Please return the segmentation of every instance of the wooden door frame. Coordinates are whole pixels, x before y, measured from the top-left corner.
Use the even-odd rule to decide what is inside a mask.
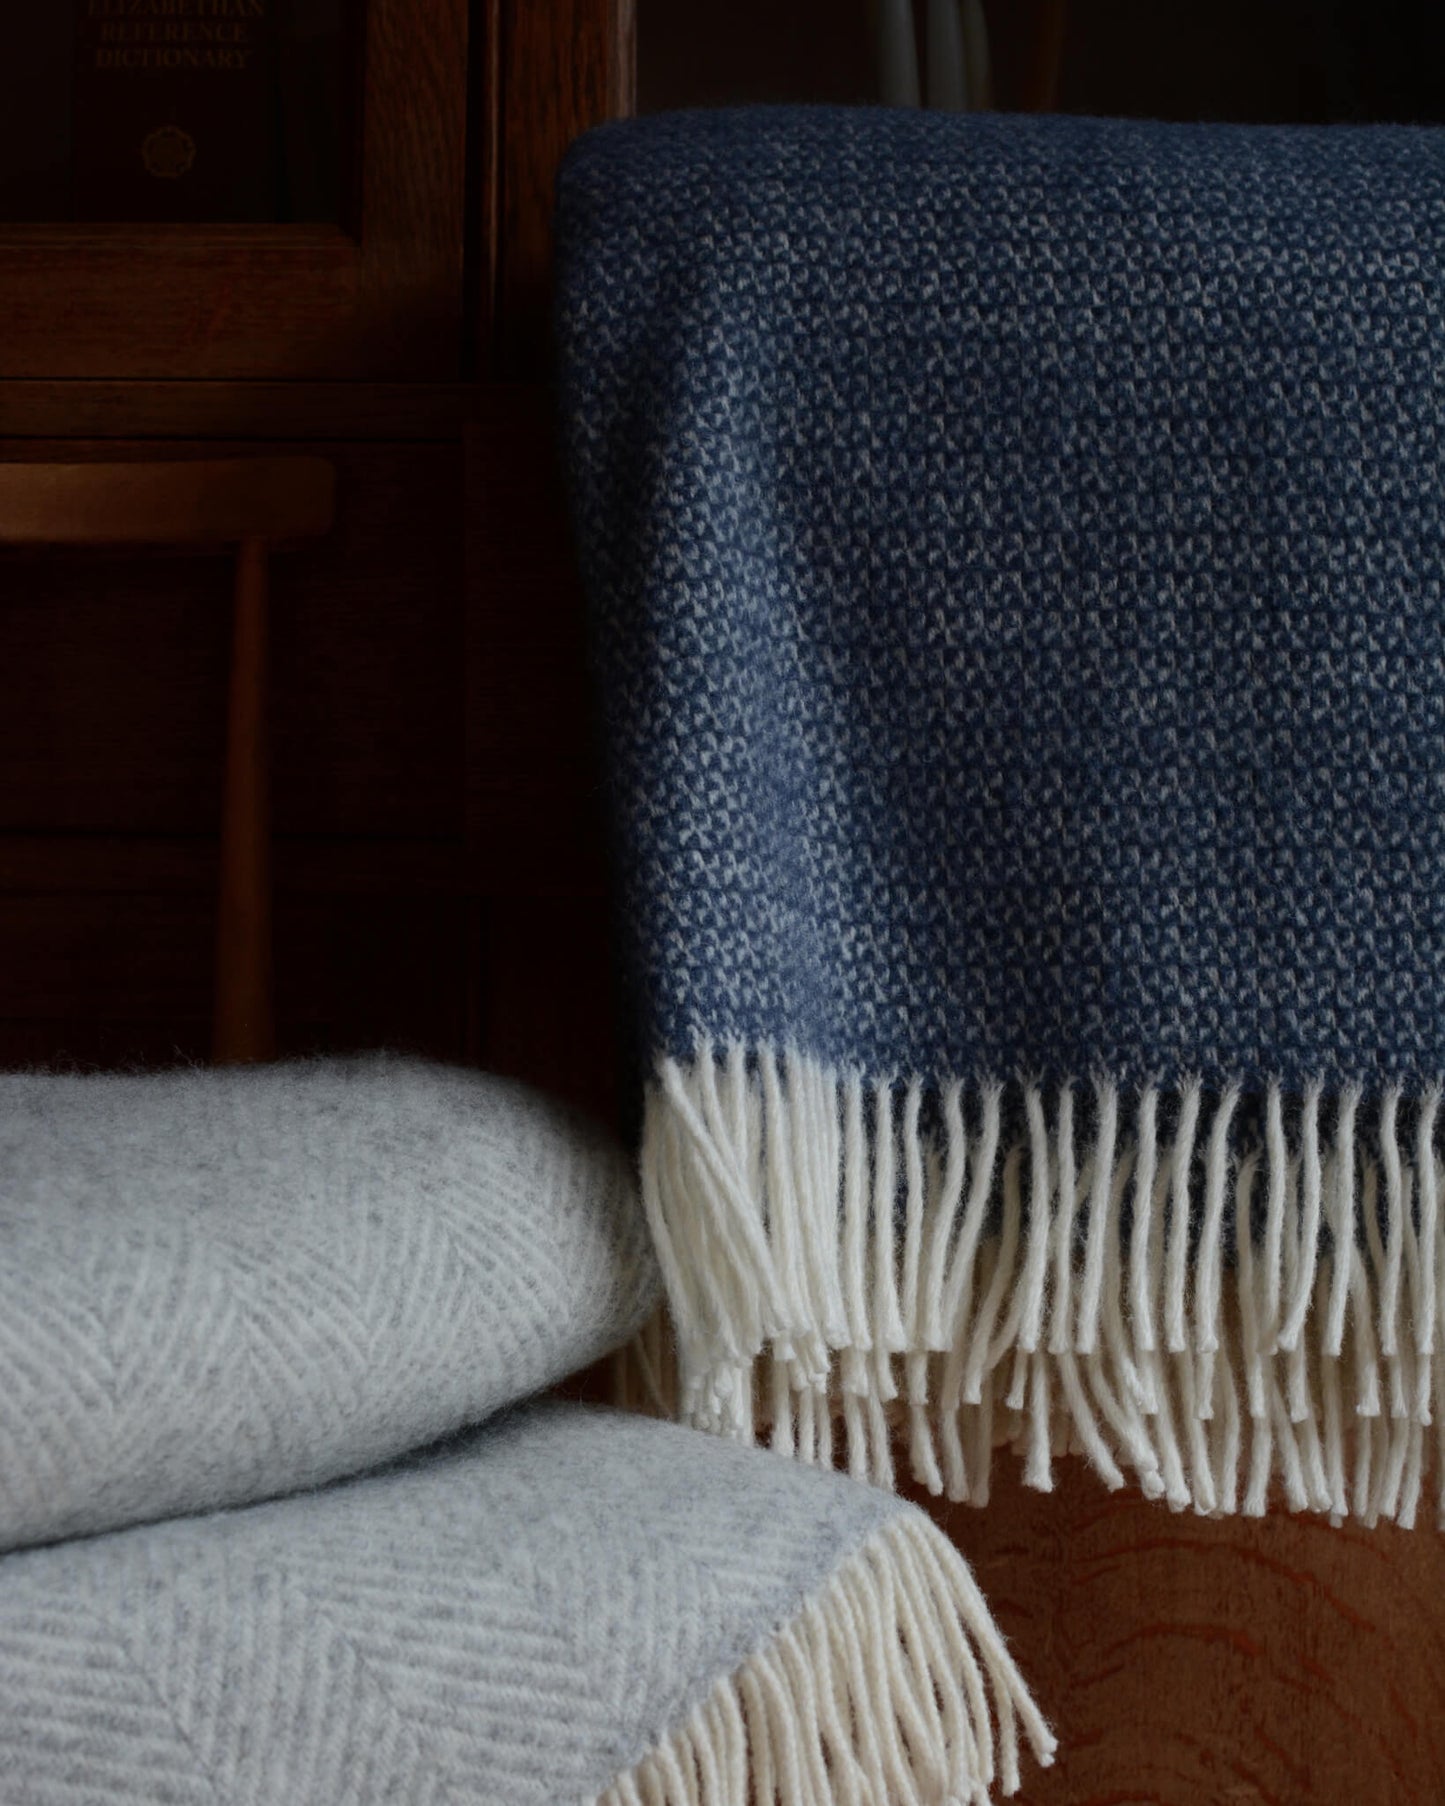
[[[320,225],[107,225],[76,223],[0,225],[0,379],[458,379],[462,373],[466,138],[468,0],[366,0],[360,171],[355,228]]]

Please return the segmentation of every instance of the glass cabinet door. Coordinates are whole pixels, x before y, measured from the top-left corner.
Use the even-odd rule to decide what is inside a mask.
[[[32,0],[0,7],[0,219],[16,222],[343,223],[347,213],[361,8],[342,0]]]
[[[0,379],[452,380],[460,373],[463,343],[469,22],[474,0],[0,0]]]

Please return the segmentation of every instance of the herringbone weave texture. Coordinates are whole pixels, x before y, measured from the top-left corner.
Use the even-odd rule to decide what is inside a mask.
[[[415,1466],[301,1497],[14,1555],[0,1563],[0,1799],[14,1806],[381,1806],[561,1806],[595,1797],[779,1628],[874,1529],[909,1509],[876,1491],[647,1419],[546,1404],[524,1409]]]
[[[657,1280],[631,1174],[622,1152],[596,1130],[513,1083],[404,1060],[369,1059],[138,1077],[0,1076],[0,1549],[265,1496],[352,1473],[458,1429],[584,1365],[630,1336],[653,1304]]]

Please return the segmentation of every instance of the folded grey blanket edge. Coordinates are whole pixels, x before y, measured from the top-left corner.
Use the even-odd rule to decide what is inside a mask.
[[[602,1129],[519,1083],[466,1069],[390,1055],[300,1061],[236,1070],[183,1069],[140,1075],[0,1074],[0,1550],[281,1494],[373,1468],[553,1384],[625,1342],[655,1306],[660,1286],[630,1158]]]
[[[201,1797],[220,1806],[264,1806],[285,1797],[325,1806],[389,1797],[493,1806],[748,1806],[755,1800],[807,1806],[834,1799],[980,1802],[1018,1787],[1020,1739],[1046,1764],[1055,1746],[958,1550],[915,1506],[877,1489],[655,1420],[604,1409],[540,1400],[416,1460],[314,1493],[12,1554],[0,1561],[0,1761],[19,1798],[42,1800],[60,1780],[112,1805]]]

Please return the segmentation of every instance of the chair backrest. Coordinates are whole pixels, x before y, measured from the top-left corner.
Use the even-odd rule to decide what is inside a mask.
[[[332,524],[335,492],[334,466],[322,458],[300,456],[178,461],[77,463],[0,463],[0,544],[94,545],[129,544],[220,546],[252,538],[271,545],[323,535]]]
[[[220,843],[214,1054],[219,1061],[266,1059],[276,1051],[272,991],[269,798],[265,730],[269,551],[328,532],[335,503],[335,468],[322,458],[297,456],[218,459],[82,463],[0,462],[0,545],[93,546],[138,545],[236,552],[236,573]]]

